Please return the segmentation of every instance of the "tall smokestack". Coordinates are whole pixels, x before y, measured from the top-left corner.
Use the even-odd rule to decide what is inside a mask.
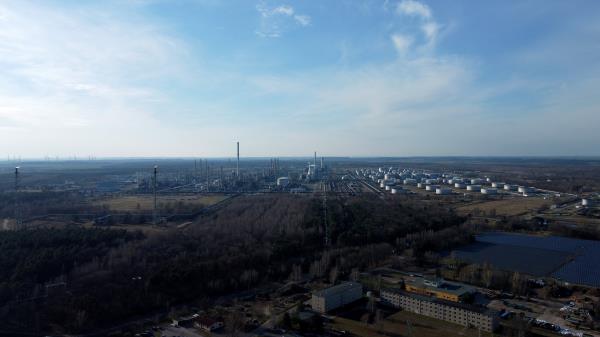
[[[324,168],[324,157],[321,157],[320,164],[320,169],[323,170]]]
[[[317,155],[317,153],[315,150],[314,155],[314,163],[313,163],[316,170]]]
[[[239,175],[239,163],[240,157],[239,142],[237,142],[237,159],[236,174],[239,180],[240,173]]]

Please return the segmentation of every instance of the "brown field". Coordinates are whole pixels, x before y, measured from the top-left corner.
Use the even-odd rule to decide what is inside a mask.
[[[464,214],[473,213],[474,210],[478,209],[488,215],[490,215],[490,212],[495,209],[496,215],[500,216],[501,215],[512,216],[524,214],[529,212],[536,211],[544,205],[548,205],[552,204],[552,201],[534,197],[517,197],[508,199],[477,202],[458,207],[456,209],[459,214]]]
[[[382,325],[366,325],[365,323],[342,318],[336,317],[333,325],[335,329],[348,331],[358,336],[371,337],[400,336],[409,336],[407,322],[410,322],[410,335],[414,337],[437,337],[441,336],[450,337],[474,337],[478,336],[478,331],[474,329],[469,329],[465,327],[420,315],[404,311],[399,312],[387,317]],[[492,334],[484,332],[480,332],[482,337],[490,337]]]
[[[93,202],[94,205],[99,206],[107,205],[111,210],[118,211],[152,210],[153,206],[153,197],[150,195],[142,195],[138,196],[125,196],[113,198],[97,200]],[[225,195],[173,195],[169,196],[158,196],[157,200],[158,204],[175,203],[182,202],[186,204],[194,204],[207,206],[212,205],[227,198]]]
[[[551,215],[544,215],[544,218],[551,220],[556,223],[577,224],[589,225],[600,226],[600,219],[576,215],[565,216]]]

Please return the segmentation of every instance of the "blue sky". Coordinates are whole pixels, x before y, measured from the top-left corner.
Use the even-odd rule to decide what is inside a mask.
[[[470,1],[360,0],[318,1],[116,0],[100,1],[50,0],[38,1],[8,0],[0,3],[0,153],[25,157],[60,156],[231,156],[239,140],[244,156],[286,156],[309,155],[315,150],[324,155],[379,156],[454,155],[600,155],[600,94],[600,1]]]

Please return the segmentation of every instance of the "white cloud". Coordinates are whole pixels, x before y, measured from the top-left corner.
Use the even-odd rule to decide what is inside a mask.
[[[294,18],[301,26],[306,26],[310,25],[311,21],[311,20],[310,16],[304,15],[295,15]]]
[[[429,51],[434,48],[438,38],[442,26],[437,23],[429,6],[416,0],[403,0],[397,4],[397,14],[403,16],[410,16],[419,17],[419,23],[409,22],[404,23],[405,26],[418,25],[418,30],[414,34],[422,36],[422,42],[419,48],[422,51]],[[398,50],[398,46],[393,36],[391,36],[397,50]]]
[[[273,14],[281,14],[289,16],[292,16],[294,13],[294,9],[290,6],[286,5],[282,5],[277,7],[276,7],[270,12]]]
[[[262,37],[270,37],[274,38],[279,37],[294,24],[304,27],[310,25],[311,21],[311,17],[304,14],[298,14],[292,6],[286,5],[281,5],[273,7],[268,6],[265,2],[261,2],[256,5],[256,8],[260,15],[261,20],[259,28],[256,32],[256,34]]]
[[[430,9],[429,6],[418,1],[412,0],[402,0],[397,7],[397,13],[410,16],[416,16],[425,19],[429,19],[433,16]]]
[[[187,76],[180,66],[187,50],[183,43],[161,31],[160,27],[143,22],[133,14],[123,16],[96,8],[58,9],[14,1],[0,4],[0,65],[0,129],[0,153],[6,153],[6,146],[17,141],[28,146],[32,152],[40,155],[53,145],[55,151],[73,151],[81,145],[95,143],[86,153],[111,142],[106,135],[122,132],[138,139],[130,144],[139,144],[146,136],[146,131],[157,127],[157,109],[166,98],[153,84],[160,79]],[[55,140],[69,135],[78,141],[61,143]]]
[[[428,22],[422,25],[422,29],[428,41],[435,41],[437,37],[440,27],[437,23],[432,21],[433,22]]]
[[[395,48],[398,53],[398,54],[403,55],[408,51],[411,46],[413,42],[413,38],[410,36],[405,35],[401,34],[393,34],[391,38]]]

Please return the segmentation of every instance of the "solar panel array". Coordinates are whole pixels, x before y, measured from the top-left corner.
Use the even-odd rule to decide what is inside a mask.
[[[499,232],[490,232],[477,236],[477,241],[471,249],[461,249],[456,251],[459,257],[463,256],[470,260],[475,258],[479,260],[473,262],[481,262],[486,259],[491,263],[501,268],[525,272],[523,266],[529,264],[529,274],[538,276],[549,275],[559,280],[571,283],[591,286],[600,287],[600,241],[595,241],[553,236],[539,236]],[[485,244],[499,247],[493,248],[483,246],[479,251],[481,256],[476,256],[477,244]],[[498,251],[502,252],[502,259],[498,255]],[[524,252],[523,248],[532,249]],[[496,260],[495,264],[488,260]]]

